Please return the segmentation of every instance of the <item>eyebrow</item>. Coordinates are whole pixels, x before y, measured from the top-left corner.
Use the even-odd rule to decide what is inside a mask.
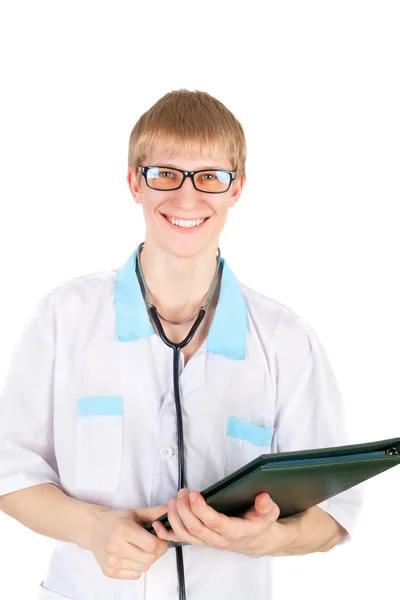
[[[207,166],[203,167],[200,169],[193,169],[196,170],[230,170],[228,169],[223,168],[213,165],[215,166]],[[173,164],[169,163],[161,163],[157,165],[154,166],[161,166],[178,169],[180,168]],[[184,170],[186,169],[181,169]]]

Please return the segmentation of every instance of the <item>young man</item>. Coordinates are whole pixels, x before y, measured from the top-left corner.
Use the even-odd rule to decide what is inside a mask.
[[[363,496],[359,485],[295,516],[279,519],[279,508],[265,492],[256,497],[255,504],[240,518],[230,518],[211,509],[198,492],[262,454],[348,444],[342,399],[327,357],[313,329],[289,308],[239,283],[224,258],[216,271],[219,238],[229,212],[239,199],[245,180],[246,144],[242,126],[226,107],[207,93],[182,90],[165,95],[139,119],[130,136],[127,181],[135,201],[143,207],[146,229],[144,246],[136,249],[121,268],[80,277],[64,283],[41,299],[17,346],[0,402],[0,508],[33,530],[58,540],[44,581],[40,587],[39,599],[69,598],[73,600],[164,600],[177,598],[178,586],[175,551],[167,542],[186,542],[182,548],[187,600],[271,599],[271,557],[329,551],[337,544],[350,541]],[[186,487],[178,491],[177,420],[172,379],[172,351],[161,339],[145,299],[146,289],[172,343],[185,339],[208,294],[212,292],[206,315],[191,342],[181,352],[179,370],[186,463]],[[142,527],[168,510],[171,531],[156,523],[156,536]],[[140,265],[146,287],[139,282]]]

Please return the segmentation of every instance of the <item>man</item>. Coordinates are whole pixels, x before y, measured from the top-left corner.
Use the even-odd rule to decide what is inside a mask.
[[[223,258],[207,313],[191,343],[182,350],[179,382],[182,394],[187,486],[177,491],[178,463],[176,413],[173,399],[171,350],[161,341],[146,305],[138,276],[139,259],[151,300],[162,317],[167,335],[175,343],[185,338],[204,301],[216,271],[218,243],[230,209],[236,205],[245,182],[246,142],[241,124],[224,105],[207,93],[182,90],[165,95],[139,119],[130,136],[127,183],[136,202],[142,206],[146,225],[145,243],[141,251],[135,250],[121,268],[71,279],[41,299],[16,348],[0,404],[0,508],[33,530],[58,540],[38,598],[69,598],[73,600],[165,600],[178,597],[175,551],[167,542],[187,542],[182,548],[187,600],[240,599],[265,600],[271,597],[271,557],[327,551],[349,540],[362,502],[359,485],[293,517],[279,518],[279,508],[266,493],[258,495],[252,508],[241,518],[226,517],[206,505],[199,492],[261,454],[348,444],[341,394],[322,345],[310,326],[289,308],[239,283]],[[168,510],[172,532],[155,523],[156,536],[142,527]],[[248,260],[255,260],[248,247]]]

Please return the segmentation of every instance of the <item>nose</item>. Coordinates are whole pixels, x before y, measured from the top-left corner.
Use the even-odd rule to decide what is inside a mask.
[[[199,191],[197,190],[196,190],[190,177],[188,175],[185,180],[180,189],[184,189],[186,193],[187,192],[191,190],[196,193]]]
[[[187,177],[181,187],[174,192],[179,200],[179,204],[183,207],[187,208],[187,210],[190,210],[200,202],[204,200],[202,197],[203,195],[200,191],[196,190],[190,178],[191,177]]]

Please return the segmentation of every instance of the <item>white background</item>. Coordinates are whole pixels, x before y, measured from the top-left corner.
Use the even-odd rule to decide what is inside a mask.
[[[232,209],[220,241],[221,252],[241,282],[290,307],[309,322],[323,342],[347,405],[347,416],[356,443],[400,436],[399,195],[400,84],[399,3],[386,1],[207,2],[200,4],[181,2],[156,3],[82,2],[4,2],[0,12],[1,102],[0,258],[1,262],[0,379],[3,384],[13,348],[25,322],[39,298],[69,278],[121,266],[145,236],[141,207],[134,203],[125,180],[129,132],[141,114],[167,92],[180,88],[207,91],[223,102],[243,124],[248,142],[247,183],[237,206]],[[366,501],[352,543],[327,553],[275,559],[275,600],[293,597],[306,600],[399,597],[399,466],[365,482]],[[8,600],[33,599],[38,584],[44,577],[54,541],[32,532],[2,513],[0,517],[0,597]]]

